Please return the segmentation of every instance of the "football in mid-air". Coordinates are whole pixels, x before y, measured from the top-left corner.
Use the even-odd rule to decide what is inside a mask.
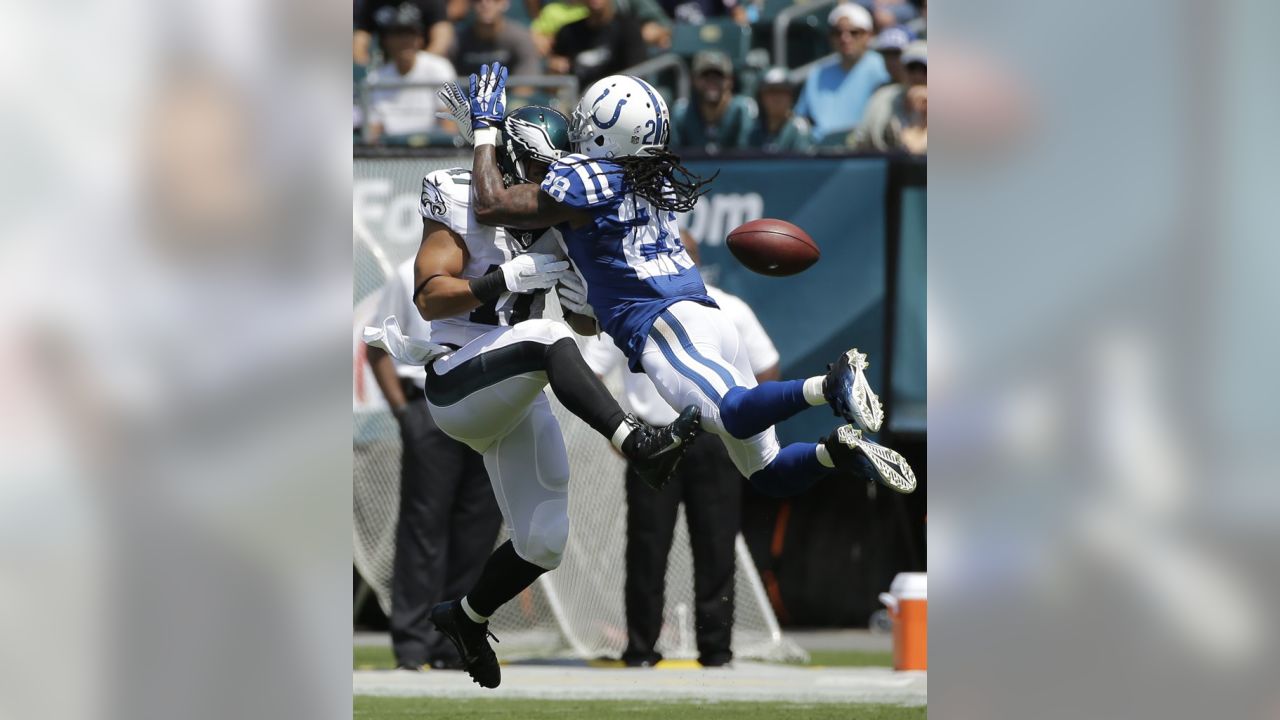
[[[799,273],[810,267],[820,259],[820,249],[804,230],[786,221],[768,218],[762,218],[742,224],[728,234],[727,244],[731,252],[743,265],[757,273],[770,276],[787,276]]]

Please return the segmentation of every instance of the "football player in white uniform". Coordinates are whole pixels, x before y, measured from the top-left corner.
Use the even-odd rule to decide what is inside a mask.
[[[427,364],[426,394],[432,416],[443,431],[482,454],[498,504],[513,537],[491,555],[474,587],[463,598],[441,603],[431,610],[430,619],[456,646],[471,677],[484,687],[497,687],[501,671],[486,638],[488,616],[560,562],[568,538],[568,460],[561,432],[544,391],[548,384],[567,408],[604,436],[631,462],[643,465],[646,483],[664,484],[698,428],[700,410],[691,406],[667,427],[653,428],[624,413],[582,358],[567,326],[559,321],[541,318],[546,293],[568,269],[552,229],[513,231],[478,224],[472,208],[470,170],[452,169],[433,172],[424,178],[420,209],[424,221],[423,238],[415,263],[414,305],[432,324],[432,342],[451,350]],[[566,118],[548,107],[529,106],[515,111],[504,120],[503,174],[507,183],[537,183],[568,145]]]
[[[669,115],[665,102],[649,83],[631,76],[608,76],[589,87],[574,111],[569,129],[575,152],[552,163],[540,187],[502,184],[494,146],[505,101],[506,70],[497,63],[471,76],[470,108],[474,139],[472,190],[474,213],[482,223],[515,227],[553,227],[561,232],[569,256],[585,281],[585,291],[561,285],[561,303],[576,312],[592,313],[628,359],[631,371],[648,373],[664,399],[676,409],[692,403],[702,410],[703,426],[721,437],[739,471],[760,491],[777,496],[795,495],[832,472],[871,478],[903,494],[915,490],[916,477],[901,455],[862,436],[880,430],[884,411],[865,378],[866,356],[854,349],[842,354],[823,376],[756,384],[737,333],[707,293],[695,265],[680,242],[675,214],[693,209],[707,182],[688,172],[668,149]],[[826,405],[848,422],[817,443],[793,443],[780,448],[773,425],[810,407]]]

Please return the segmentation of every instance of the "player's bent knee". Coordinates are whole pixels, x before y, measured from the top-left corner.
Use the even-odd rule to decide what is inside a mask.
[[[561,322],[543,318],[521,321],[516,327],[521,334],[527,338],[549,345],[567,339],[573,341],[573,334],[568,326]]]
[[[748,476],[748,480],[755,489],[768,496],[776,498],[785,498],[796,494],[792,487],[792,483],[770,463],[770,464],[756,471]]]
[[[742,440],[748,439],[760,432],[760,428],[751,426],[752,418],[747,417],[745,413],[739,412],[739,404],[747,393],[747,389],[740,386],[736,386],[729,389],[719,403],[719,411],[721,423],[725,429],[732,437]]]
[[[543,501],[533,512],[528,533],[521,547],[516,547],[518,554],[526,560],[547,570],[553,570],[561,563],[567,542],[569,523],[567,511],[567,499]]]

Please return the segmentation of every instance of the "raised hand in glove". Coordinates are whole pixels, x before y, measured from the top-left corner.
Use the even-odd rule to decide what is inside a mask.
[[[473,144],[474,136],[471,121],[470,99],[456,82],[451,81],[445,83],[437,93],[437,97],[446,111],[435,113],[438,118],[455,121],[458,127],[459,134],[468,145]]]
[[[490,127],[495,128],[501,124],[506,112],[506,97],[505,86],[509,71],[499,63],[495,62],[490,66],[482,65],[479,75],[474,74],[470,75],[470,117],[473,130]]]

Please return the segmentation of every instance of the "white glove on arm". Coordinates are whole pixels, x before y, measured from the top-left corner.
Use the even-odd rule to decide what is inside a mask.
[[[489,302],[498,298],[503,292],[520,293],[528,293],[553,287],[569,270],[569,263],[549,254],[537,253],[529,253],[520,255],[499,266],[499,269],[471,281],[470,285],[473,295],[483,302]]]
[[[518,256],[500,266],[508,291],[515,293],[526,293],[553,287],[563,278],[569,269],[569,263],[549,254],[531,253]]]
[[[562,308],[575,314],[592,318],[596,317],[594,311],[587,301],[587,291],[585,282],[576,271],[569,271],[562,277],[557,285],[557,294]]]

